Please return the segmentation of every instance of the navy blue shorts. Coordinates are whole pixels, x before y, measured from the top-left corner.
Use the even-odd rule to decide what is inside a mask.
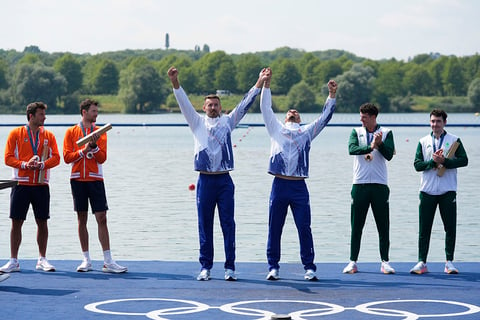
[[[18,185],[12,188],[10,198],[10,218],[17,220],[26,220],[26,218],[30,204],[32,204],[32,208],[36,219],[46,220],[50,218],[49,213],[50,194],[48,185],[30,186],[22,185]]]
[[[107,211],[108,210],[108,206],[106,198],[105,186],[103,181],[79,181],[71,179],[70,181],[74,205],[74,210],[77,212],[88,212],[88,203],[90,199],[90,204],[92,213]]]

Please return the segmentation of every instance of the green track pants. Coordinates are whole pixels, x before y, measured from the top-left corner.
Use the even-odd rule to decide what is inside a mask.
[[[445,248],[446,260],[452,261],[454,258],[454,254],[456,238],[456,223],[457,217],[456,194],[454,190],[441,195],[430,195],[424,192],[420,192],[419,217],[419,222],[418,257],[419,261],[427,262],[431,233],[437,206],[439,207],[440,214],[443,224],[445,232]]]
[[[360,249],[361,238],[369,207],[371,206],[377,229],[379,237],[379,248],[382,261],[389,261],[389,255],[389,195],[390,191],[387,185],[379,184],[353,184],[351,192],[352,201],[351,206],[351,230],[350,261],[357,261]]]

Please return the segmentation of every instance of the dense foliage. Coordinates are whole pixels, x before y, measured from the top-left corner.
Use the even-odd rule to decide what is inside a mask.
[[[24,105],[35,100],[41,100],[49,104],[49,113],[77,113],[80,100],[88,96],[98,98],[103,105],[102,96],[122,105],[113,109],[128,113],[153,113],[177,109],[166,74],[167,69],[173,65],[178,68],[181,84],[193,100],[205,94],[223,90],[235,96],[244,94],[255,82],[262,67],[271,66],[273,73],[271,86],[274,96],[274,105],[279,111],[292,107],[304,112],[319,110],[327,94],[326,85],[329,79],[335,79],[339,85],[337,103],[339,112],[357,112],[360,104],[368,101],[377,103],[383,112],[402,112],[423,111],[439,106],[450,112],[471,112],[480,110],[480,58],[478,54],[466,57],[444,56],[437,54],[421,54],[405,62],[393,59],[376,61],[362,58],[341,50],[331,50],[310,52],[284,47],[272,51],[229,55],[223,51],[211,51],[205,44],[202,50],[180,51],[168,48],[155,50],[127,50],[97,54],[47,53],[34,46],[26,47],[23,52],[12,50],[0,50],[0,113],[24,113]]]

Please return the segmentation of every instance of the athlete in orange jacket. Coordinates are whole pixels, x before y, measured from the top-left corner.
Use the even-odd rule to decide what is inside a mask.
[[[107,135],[95,133],[84,146],[80,147],[76,144],[78,140],[97,130],[95,125],[98,114],[98,101],[86,99],[80,105],[81,122],[67,129],[64,139],[63,152],[64,162],[72,165],[70,181],[74,205],[74,209],[77,213],[78,227],[78,233],[84,261],[77,267],[77,272],[87,272],[93,270],[89,252],[89,236],[87,228],[88,208],[89,203],[98,225],[98,235],[102,248],[104,257],[103,272],[118,273],[127,272],[127,268],[116,263],[111,257],[109,235],[106,215],[108,207],[103,177],[102,165],[107,159]]]
[[[105,134],[101,135],[95,143],[88,143],[81,147],[77,146],[75,142],[99,128],[92,123],[87,127],[84,126],[83,122],[80,123],[67,129],[64,139],[63,150],[63,155],[65,163],[72,165],[71,176],[70,178],[79,181],[92,181],[103,180],[103,175],[102,164],[107,160],[107,135]]]
[[[22,185],[30,185],[47,184],[49,181],[49,175],[50,169],[58,165],[60,161],[60,157],[55,137],[50,131],[46,130],[43,126],[38,128],[37,132],[33,133],[29,125],[14,128],[9,134],[5,149],[5,164],[13,168],[12,173],[12,178],[18,181]],[[39,181],[43,172],[43,182]],[[45,160],[41,157],[46,154]]]
[[[13,179],[19,181],[18,185],[12,188],[10,199],[10,216],[12,223],[10,239],[11,257],[7,263],[0,268],[0,272],[12,272],[19,271],[18,253],[22,237],[22,228],[31,203],[37,225],[37,241],[39,249],[39,258],[35,269],[47,271],[56,271],[46,258],[46,252],[48,237],[48,227],[47,222],[50,217],[49,212],[50,197],[49,184],[49,170],[59,164],[60,158],[55,137],[50,131],[44,129],[43,125],[46,118],[46,105],[40,101],[28,104],[26,112],[28,121],[27,125],[13,129],[8,136],[5,151],[5,165],[12,167]]]

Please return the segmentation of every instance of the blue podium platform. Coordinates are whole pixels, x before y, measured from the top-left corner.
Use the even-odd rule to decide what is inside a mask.
[[[129,268],[129,272],[122,274],[108,274],[101,271],[102,261],[93,261],[94,271],[86,273],[75,272],[78,261],[64,260],[50,261],[57,268],[56,272],[35,271],[35,260],[20,260],[21,272],[10,273],[10,278],[0,283],[1,319],[106,319],[110,320],[175,319],[370,319],[480,319],[480,263],[456,262],[461,273],[449,276],[443,272],[443,263],[428,263],[429,273],[422,275],[413,275],[408,272],[415,262],[392,263],[397,274],[387,275],[380,273],[380,263],[358,263],[359,272],[355,274],[342,274],[343,264],[335,263],[317,263],[319,280],[314,282],[303,280],[303,269],[300,264],[286,263],[281,265],[279,281],[266,281],[267,265],[262,263],[236,263],[238,282],[223,281],[223,263],[214,263],[211,281],[195,281],[200,265],[196,262],[137,261],[118,261]]]

